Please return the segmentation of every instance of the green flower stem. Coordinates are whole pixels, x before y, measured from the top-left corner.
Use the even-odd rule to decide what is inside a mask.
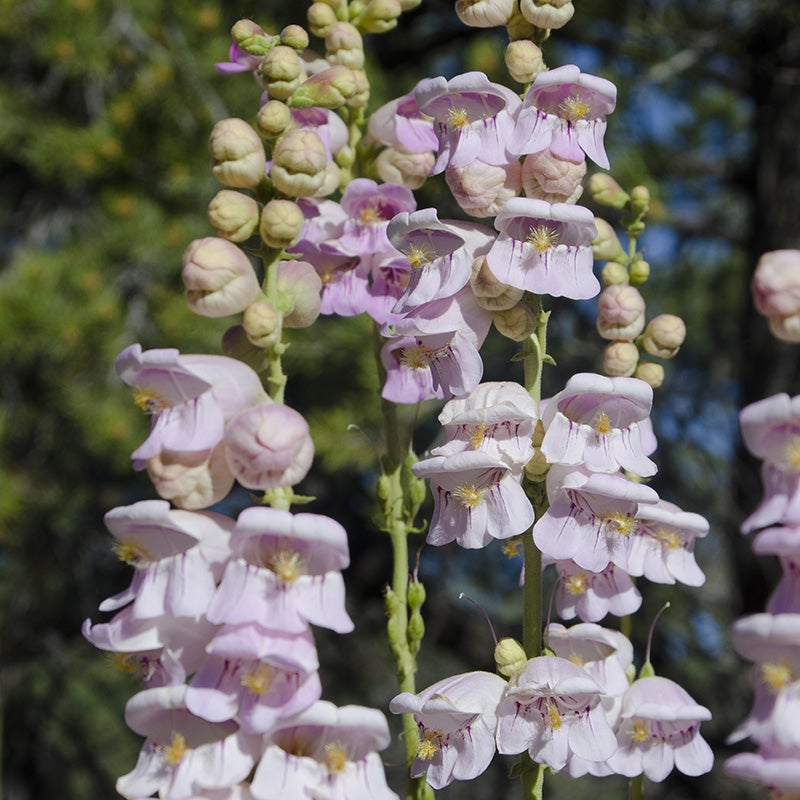
[[[271,398],[277,403],[283,403],[285,389],[287,382],[287,375],[283,370],[281,357],[287,346],[283,341],[281,332],[281,340],[268,351],[267,388]],[[277,285],[279,261],[282,251],[269,248],[264,248],[261,255],[265,268],[264,292],[268,301],[276,310],[279,306]]]
[[[639,775],[629,780],[629,800],[643,800],[644,796],[644,775]]]
[[[522,796],[523,800],[542,800],[543,794],[544,777],[546,769],[545,764],[534,764],[531,762],[530,768],[525,770],[521,776],[522,788]],[[530,760],[528,754],[524,752],[523,757]]]

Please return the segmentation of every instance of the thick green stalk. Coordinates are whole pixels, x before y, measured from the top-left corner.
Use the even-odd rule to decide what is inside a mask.
[[[629,780],[629,800],[643,800],[644,796],[644,775],[639,775]]]

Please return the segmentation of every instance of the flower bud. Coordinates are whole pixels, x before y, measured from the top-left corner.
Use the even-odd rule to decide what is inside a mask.
[[[506,637],[498,642],[495,648],[494,655],[498,673],[506,678],[510,678],[522,669],[528,661],[527,656],[521,644],[514,639]]]
[[[285,328],[299,329],[308,327],[314,323],[319,315],[321,303],[322,280],[312,265],[303,261],[288,260],[279,262],[277,281],[278,306],[283,315],[283,324]]]
[[[625,266],[615,262],[608,262],[603,267],[601,273],[601,279],[604,286],[629,284],[629,273]]]
[[[488,217],[497,215],[508,200],[517,195],[521,187],[521,166],[516,160],[507,165],[490,165],[477,160],[465,166],[447,169],[445,173],[446,182],[458,204],[465,213],[477,217]]]
[[[654,389],[658,388],[663,383],[664,377],[664,370],[662,365],[652,362],[640,362],[634,373],[634,377],[644,381]]]
[[[237,415],[226,425],[224,440],[228,464],[235,477],[245,488],[256,490],[293,486],[305,477],[313,461],[314,449],[307,422],[297,411],[278,403],[257,405]]]
[[[485,256],[474,259],[470,284],[478,305],[488,310],[495,311],[507,310],[512,308],[523,298],[524,290],[509,286],[498,280],[487,266]]]
[[[632,285],[636,286],[641,285],[646,282],[650,274],[650,266],[648,262],[640,258],[636,258],[631,264],[629,270],[629,278]]]
[[[267,368],[269,361],[269,354],[252,344],[247,337],[243,325],[236,325],[231,327],[223,334],[221,348],[224,355],[238,360],[248,365],[256,372],[261,372]]]
[[[601,218],[596,217],[594,221],[598,232],[597,236],[592,243],[592,247],[594,258],[598,260],[614,261],[624,265],[628,262],[626,255],[622,248],[616,233],[610,224]]]
[[[279,45],[270,50],[259,67],[258,72],[264,86],[270,97],[279,100],[287,100],[301,83],[303,72],[301,60],[297,52],[289,46]]]
[[[265,176],[266,158],[262,142],[256,131],[246,121],[236,118],[220,120],[214,127],[209,139],[209,152],[213,160],[211,170],[215,178],[224,185],[235,188],[255,188]]]
[[[299,25],[293,24],[287,26],[281,31],[280,36],[281,44],[288,46],[298,52],[305,50],[309,45],[309,36],[305,29]]]
[[[331,6],[323,2],[314,2],[309,8],[307,12],[307,19],[309,24],[309,28],[312,34],[321,38],[325,38],[330,26],[336,23],[338,19],[334,10]]]
[[[400,0],[400,4],[402,12],[407,12],[419,6],[422,0]]]
[[[754,305],[759,313],[768,317],[793,315],[800,312],[800,250],[792,249],[784,249],[764,253],[759,259],[753,277],[751,286]]]
[[[224,499],[233,487],[234,477],[227,463],[224,444],[221,442],[210,451],[193,452],[171,451],[163,448],[158,455],[147,460],[147,473],[158,495],[164,499],[172,502],[177,508],[194,510],[206,508]]]
[[[511,309],[494,312],[493,322],[497,330],[505,337],[518,342],[529,338],[536,331],[537,320],[532,311],[525,303],[520,302]]]
[[[289,100],[289,105],[294,108],[301,108],[317,107],[329,109],[336,109],[341,107],[359,91],[360,83],[357,79],[355,72],[344,66],[335,66],[313,75],[300,85]]]
[[[420,153],[411,153],[395,147],[386,147],[377,157],[375,163],[376,170],[381,180],[387,183],[400,184],[412,190],[418,189],[425,183],[435,162],[435,154],[431,151]]]
[[[509,43],[504,52],[505,63],[511,77],[516,81],[523,84],[532,83],[536,76],[546,69],[541,49],[529,39],[519,39]]]
[[[295,197],[311,196],[321,187],[325,177],[325,170],[328,159],[325,146],[318,134],[311,129],[295,129],[287,132],[278,142],[274,150],[270,176],[277,190],[284,194]]]
[[[515,13],[509,20],[506,27],[510,41],[531,39],[535,32],[535,26],[528,22],[521,13]]]
[[[259,232],[264,243],[269,247],[277,249],[286,249],[297,243],[300,237],[304,222],[304,216],[298,205],[291,200],[279,199],[274,199],[266,203],[261,213]]]
[[[251,303],[245,310],[242,323],[248,340],[255,346],[265,350],[270,349],[280,342],[282,329],[281,314],[267,300]]]
[[[260,290],[259,283],[248,257],[233,243],[225,239],[214,237],[209,237],[192,241],[184,252],[182,262],[182,275],[187,303],[193,312],[202,316],[216,318],[241,312],[254,301]]]
[[[550,467],[550,465],[539,447],[535,447],[534,454],[525,465],[524,469],[525,477],[529,480],[535,483],[541,482],[545,479]]]
[[[599,204],[617,209],[621,209],[625,208],[631,198],[614,179],[608,173],[593,173],[589,179],[588,188],[593,199]]]
[[[662,314],[652,319],[646,327],[642,340],[642,345],[649,354],[662,358],[672,358],[678,351],[685,339],[686,333],[685,323],[680,317],[669,314]]]
[[[456,13],[463,24],[473,27],[484,28],[506,25],[514,10],[514,0],[456,0],[455,7]]]
[[[364,53],[362,37],[357,28],[349,22],[337,22],[330,26],[325,38],[326,52],[326,60],[332,65],[340,65],[356,70],[362,69],[364,65]]]
[[[575,203],[580,197],[583,191],[582,181],[587,169],[585,160],[578,163],[557,156],[548,149],[526,156],[522,168],[522,183],[526,196],[552,203]]]
[[[605,287],[598,298],[598,314],[596,324],[597,329],[601,337],[608,340],[625,340],[632,341],[643,331],[645,323],[645,302],[638,290],[630,285],[615,284]]]
[[[630,195],[631,205],[630,209],[633,216],[637,217],[645,215],[649,211],[650,203],[650,193],[646,186],[638,185],[632,189]]]
[[[369,101],[370,93],[370,84],[366,74],[363,70],[353,70],[353,76],[355,80],[356,88],[355,92],[347,100],[347,106],[351,108],[362,108],[366,107]]]
[[[772,315],[767,318],[768,326],[771,333],[779,340],[791,343],[796,343],[800,342],[800,313],[789,315]]]
[[[370,0],[363,14],[358,21],[359,28],[366,33],[384,33],[395,28],[403,10],[399,0]]]
[[[606,375],[613,377],[627,377],[632,376],[638,363],[639,355],[639,351],[636,345],[631,342],[623,341],[611,342],[605,349],[603,361],[603,369]]]
[[[525,19],[537,27],[545,29],[560,29],[571,19],[574,13],[574,7],[572,2],[564,2],[538,3],[533,0],[520,0],[520,10]]]
[[[341,178],[341,172],[339,166],[333,160],[326,165],[324,177],[320,188],[314,193],[313,197],[325,197],[331,194],[340,188]]]
[[[407,599],[409,607],[412,611],[419,611],[423,605],[426,599],[426,591],[424,585],[418,580],[412,578],[409,582],[407,593]]]
[[[265,55],[271,48],[274,44],[274,37],[267,35],[265,31],[258,25],[250,19],[241,19],[235,23],[231,30],[231,36],[233,41],[244,51],[250,55],[259,56]]]
[[[259,217],[259,210],[257,202],[251,197],[240,192],[226,189],[218,191],[208,207],[208,220],[219,236],[233,242],[241,242],[251,237],[258,227]]]

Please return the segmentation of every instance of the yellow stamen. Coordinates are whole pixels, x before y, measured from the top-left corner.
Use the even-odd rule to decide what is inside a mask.
[[[451,107],[448,112],[447,117],[447,124],[453,127],[460,128],[464,127],[470,122],[468,113],[464,107],[457,108],[455,107]]]
[[[800,469],[800,437],[793,436],[785,446],[784,457],[788,465],[795,469]]]
[[[266,558],[264,565],[275,573],[275,574],[283,583],[291,583],[304,573],[304,564],[302,556],[295,551],[282,549]]]
[[[642,742],[646,741],[650,738],[648,730],[644,723],[639,720],[633,720],[633,723],[631,731],[631,737],[634,742]]]
[[[170,739],[170,744],[162,746],[163,760],[171,766],[176,766],[182,759],[188,749],[185,738],[181,733],[173,732]]]
[[[567,659],[572,663],[578,666],[584,666],[584,660],[580,656],[576,654],[572,654]]]
[[[573,122],[585,118],[591,110],[590,104],[585,101],[578,93],[567,98],[559,105],[558,110],[562,118],[570,122]]]
[[[114,653],[109,655],[109,660],[113,668],[117,671],[132,674],[139,673],[138,655],[129,653]]]
[[[156,413],[169,407],[170,403],[155,391],[144,388],[138,388],[134,393],[134,401],[139,408],[148,413]]]
[[[678,533],[664,529],[660,529],[653,534],[655,539],[661,542],[669,549],[677,549],[683,546],[683,541]]]
[[[339,773],[345,769],[348,759],[348,754],[346,746],[339,742],[331,742],[324,745],[324,749],[326,754],[324,763],[330,772]]]
[[[260,664],[241,677],[241,684],[257,695],[262,695],[269,691],[277,672],[275,668],[267,664]]]
[[[562,718],[558,710],[557,704],[554,698],[549,698],[546,700],[547,714],[547,722],[552,730],[558,730],[562,725]]]
[[[362,209],[359,214],[361,222],[365,224],[373,224],[384,220],[376,206],[369,206]]]
[[[556,246],[558,243],[560,236],[558,231],[546,225],[541,225],[537,226],[532,226],[529,230],[526,241],[532,245],[537,252],[542,253]]]
[[[411,245],[409,249],[405,253],[408,260],[409,264],[413,270],[419,270],[431,263],[433,254],[430,250],[423,246],[415,245]]]
[[[607,413],[603,411],[599,411],[595,417],[593,427],[598,434],[605,435],[610,433],[613,427]]]
[[[441,748],[443,736],[443,731],[438,730],[426,731],[424,737],[419,741],[417,749],[417,757],[423,761],[428,761],[432,759]]]
[[[465,507],[470,509],[476,507],[483,499],[485,491],[473,485],[462,485],[453,490],[453,496],[457,498]]]
[[[762,682],[773,692],[778,692],[794,681],[795,677],[789,665],[783,661],[778,662],[766,662],[759,665]]]
[[[401,356],[401,361],[408,369],[425,369],[429,367],[435,356],[436,351],[421,345],[411,345],[402,349]]]
[[[513,558],[520,555],[521,543],[518,539],[509,539],[503,541],[501,548],[502,554],[509,558]]]
[[[638,527],[638,521],[631,514],[615,513],[598,517],[604,529],[608,533],[614,533],[624,536],[628,536],[634,533]]]
[[[472,432],[469,438],[469,444],[474,449],[478,449],[483,442],[488,428],[488,426],[484,424],[478,424]]]
[[[136,568],[140,568],[149,565],[155,560],[150,552],[138,543],[118,540],[112,546],[112,550],[120,560]]]
[[[587,590],[588,586],[587,581],[587,574],[584,572],[578,572],[565,578],[563,582],[565,588],[569,594],[574,595],[584,594]]]

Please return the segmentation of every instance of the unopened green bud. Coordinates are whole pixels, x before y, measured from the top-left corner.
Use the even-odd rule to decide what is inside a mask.
[[[402,12],[407,12],[419,6],[422,0],[400,0],[400,4]]]
[[[507,310],[497,311],[493,314],[493,322],[497,330],[505,337],[518,342],[526,340],[535,332],[537,325],[537,319],[533,312],[527,304],[520,302],[512,308]]]
[[[253,235],[258,227],[259,219],[259,210],[257,202],[250,196],[234,190],[224,189],[218,192],[212,200],[208,208],[208,220],[219,236],[233,242],[241,242]]]
[[[654,389],[658,388],[663,383],[664,377],[664,368],[659,364],[652,362],[640,362],[634,373],[634,377],[644,381]]]
[[[244,120],[236,118],[230,118],[216,122],[209,139],[209,152],[213,161],[211,171],[215,178],[224,185],[235,188],[255,188],[265,176],[266,160],[263,144],[257,132]]]
[[[224,355],[241,361],[249,366],[257,372],[261,372],[267,368],[269,361],[269,355],[262,349],[258,348],[250,342],[242,325],[237,325],[227,329],[222,338],[222,351]]]
[[[631,263],[629,272],[630,276],[630,281],[633,286],[640,286],[648,280],[650,273],[650,266],[648,262],[642,259],[638,258]]]
[[[686,334],[685,322],[680,317],[670,314],[662,314],[652,319],[648,324],[642,336],[642,345],[649,354],[662,358],[670,358],[674,357],[685,340]]]
[[[370,93],[370,85],[366,73],[362,70],[353,70],[353,75],[355,79],[356,87],[355,93],[347,99],[347,106],[351,108],[362,108],[366,107],[369,101]]]
[[[396,27],[398,19],[403,11],[400,0],[371,0],[357,22],[359,29],[367,33],[384,33]]]
[[[324,143],[316,132],[308,129],[294,129],[287,132],[278,142],[273,152],[273,162],[270,171],[270,176],[277,190],[292,197],[311,196],[321,187],[326,176],[327,154]]]
[[[544,62],[541,49],[534,43],[527,39],[519,39],[509,43],[504,52],[505,63],[511,77],[516,81],[523,84],[532,83],[536,76],[546,68]]]
[[[278,306],[283,315],[283,328],[299,329],[308,327],[314,323],[319,316],[321,304],[322,279],[312,265],[307,262],[292,259],[279,262],[277,280]]]
[[[278,100],[287,100],[301,83],[302,75],[302,65],[298,53],[290,47],[283,45],[279,45],[271,50],[265,57],[258,70],[264,86],[271,97]]]
[[[305,29],[299,25],[294,24],[286,27],[280,32],[280,40],[282,44],[291,47],[299,53],[309,46],[309,36]]]
[[[605,264],[601,272],[601,279],[604,286],[617,285],[626,285],[630,282],[628,270],[624,265],[612,261]]]
[[[630,207],[632,215],[636,217],[642,216],[648,213],[650,205],[650,193],[646,186],[638,185],[631,190],[630,197],[631,203]]]
[[[625,208],[631,198],[614,179],[608,173],[593,173],[590,178],[588,185],[589,191],[593,199],[599,204],[617,209],[621,209]]]
[[[326,3],[322,2],[315,2],[309,8],[307,14],[307,18],[310,30],[313,35],[321,38],[325,37],[330,27],[338,21],[336,13],[332,7]]]
[[[498,673],[506,678],[510,678],[523,669],[528,659],[523,647],[519,642],[512,638],[507,637],[500,640],[495,647],[494,656]]]
[[[340,65],[356,70],[362,69],[364,65],[364,53],[362,37],[357,28],[348,22],[337,22],[330,26],[325,38],[326,54],[326,60],[332,65]]]
[[[291,122],[291,112],[284,102],[277,100],[268,100],[259,110],[256,117],[256,124],[259,132],[267,139],[276,139],[285,133],[290,126]]]
[[[376,496],[379,502],[382,506],[386,506],[389,502],[392,495],[392,482],[391,477],[385,474],[381,474],[378,479],[376,486]]]
[[[541,419],[537,419],[531,439],[532,443],[535,448],[541,447],[546,432],[544,426],[544,424]]]
[[[535,32],[535,27],[520,13],[515,13],[509,20],[506,26],[510,41],[530,39]]]
[[[526,478],[535,483],[539,483],[544,480],[549,470],[550,465],[538,446],[536,447],[533,455],[525,465],[524,470]]]
[[[247,19],[241,19],[235,23],[231,30],[231,36],[234,42],[244,51],[250,55],[259,56],[265,55],[274,45],[277,41],[276,37],[267,34],[261,27],[251,20]]]
[[[268,301],[264,300],[253,303],[245,309],[242,323],[248,340],[254,345],[265,350],[270,349],[280,342],[282,328],[280,314]]]
[[[422,615],[418,613],[412,613],[409,618],[407,628],[407,639],[410,650],[413,656],[419,651],[422,639],[425,633],[425,624]]]
[[[592,242],[592,248],[595,260],[615,261],[621,264],[626,264],[627,258],[625,253],[622,248],[616,233],[610,224],[601,218],[595,217],[595,223],[597,230],[597,236]]]
[[[412,450],[407,457],[403,466],[404,490],[404,496],[406,503],[406,510],[410,519],[414,519],[426,497],[427,491],[427,485],[424,479],[419,478],[413,474],[412,469],[413,464],[418,460],[416,455]]]
[[[412,578],[409,582],[408,589],[408,602],[409,608],[413,611],[419,611],[422,607],[426,599],[426,591],[424,585],[418,580]]]
[[[289,105],[294,108],[320,107],[334,110],[343,106],[359,89],[360,85],[355,76],[356,72],[344,66],[334,66],[310,77],[300,85],[289,100]]]
[[[266,203],[261,213],[259,231],[262,239],[267,246],[278,249],[286,249],[295,244],[299,239],[304,222],[304,215],[296,203],[290,200],[282,199],[274,199]]]
[[[630,377],[634,372],[638,363],[639,357],[639,351],[635,343],[624,341],[611,342],[604,350],[603,367],[605,374],[614,377]]]

